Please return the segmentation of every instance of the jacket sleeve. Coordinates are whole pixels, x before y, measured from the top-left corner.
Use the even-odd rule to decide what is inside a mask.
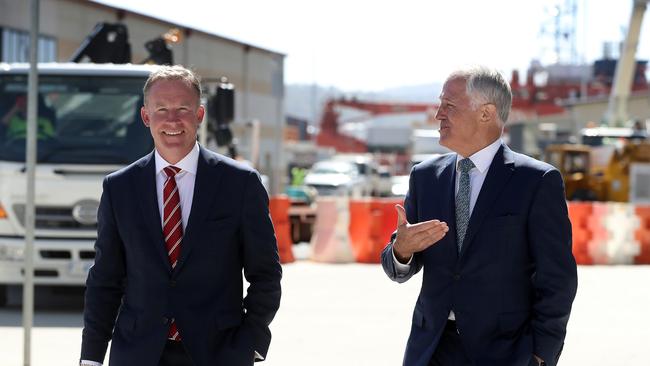
[[[421,270],[422,264],[420,257],[420,253],[415,253],[409,267],[407,272],[398,271],[396,268],[393,255],[393,245],[397,234],[396,230],[391,236],[390,241],[381,253],[381,261],[384,271],[391,280],[399,283],[403,283],[407,281]],[[412,170],[409,180],[409,189],[405,198],[404,205],[408,222],[413,223],[418,222],[417,211],[417,202],[415,186],[415,176]]]
[[[98,211],[98,234],[95,246],[95,262],[90,270],[86,283],[84,314],[84,327],[82,335],[81,359],[103,362],[112,333],[119,307],[123,296],[126,271],[123,243],[117,228],[112,203],[109,178],[107,176],[103,183],[103,190]]]
[[[241,331],[245,332],[253,341],[253,350],[265,359],[271,338],[269,326],[280,305],[282,271],[279,259],[277,244],[268,206],[268,196],[257,173],[251,172],[247,178],[242,211],[243,227],[242,232],[244,267],[244,275],[249,284],[246,297],[244,299],[245,316]]]
[[[532,205],[528,222],[529,244],[535,268],[533,283],[535,291],[532,325],[534,340],[534,353],[543,359],[547,365],[552,366],[556,364],[562,349],[571,308],[577,289],[577,269],[575,260],[572,254],[572,244],[571,227],[564,192],[564,186],[560,173],[552,168],[544,174],[538,187]]]

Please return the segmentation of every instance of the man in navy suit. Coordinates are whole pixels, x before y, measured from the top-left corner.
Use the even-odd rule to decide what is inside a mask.
[[[156,150],[129,166],[105,178],[98,216],[98,233],[95,262],[87,280],[81,360],[81,365],[101,365],[111,338],[110,365],[130,365],[188,366],[193,365],[250,365],[265,358],[271,339],[269,325],[279,307],[281,271],[274,232],[268,210],[268,197],[257,172],[202,147],[196,142],[198,128],[204,116],[199,79],[193,72],[179,66],[161,68],[151,74],[144,87],[144,105],[141,110],[142,119],[152,134]],[[242,271],[250,285],[244,298]]]
[[[413,168],[404,207],[398,206],[398,227],[382,254],[382,267],[391,280],[403,283],[424,267],[422,287],[413,313],[411,333],[405,350],[404,366],[488,366],[556,365],[562,349],[571,307],[577,288],[577,271],[571,248],[571,232],[561,175],[554,167],[510,150],[500,139],[510,110],[512,97],[509,85],[498,72],[483,67],[453,72],[444,85],[436,118],[440,121],[440,143],[455,152],[419,164]]]

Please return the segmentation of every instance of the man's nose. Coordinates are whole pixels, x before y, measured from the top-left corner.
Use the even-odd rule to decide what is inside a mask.
[[[435,117],[435,119],[439,120],[443,119],[443,116],[441,116],[445,113],[442,110],[442,108],[438,108],[434,117]]]
[[[168,121],[170,121],[175,122],[180,120],[179,115],[180,117],[180,113],[178,111],[174,110],[170,110],[168,113],[167,117]]]

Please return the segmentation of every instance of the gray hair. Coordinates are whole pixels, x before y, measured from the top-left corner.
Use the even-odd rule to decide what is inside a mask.
[[[501,122],[506,123],[512,104],[512,92],[509,84],[501,74],[496,70],[481,66],[453,72],[448,79],[461,78],[466,81],[466,92],[470,99],[472,108],[476,108],[479,104],[486,103],[494,104]]]
[[[202,93],[200,76],[191,70],[179,65],[175,65],[171,66],[161,66],[150,74],[143,88],[145,104],[148,96],[149,91],[154,83],[163,80],[167,81],[174,80],[181,81],[183,82],[197,93],[198,104],[200,104]]]

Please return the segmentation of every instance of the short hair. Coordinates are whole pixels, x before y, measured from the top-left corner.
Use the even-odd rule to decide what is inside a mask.
[[[498,71],[482,66],[457,71],[451,74],[449,79],[460,78],[466,80],[466,92],[470,99],[472,107],[475,108],[481,103],[490,103],[496,106],[497,113],[500,119],[504,124],[507,120],[512,104],[512,92],[509,84],[505,79]]]
[[[148,78],[143,87],[144,101],[146,103],[149,91],[154,83],[163,80],[167,81],[174,80],[182,81],[183,82],[197,93],[198,104],[201,104],[202,92],[200,76],[191,70],[180,65],[174,65],[172,66],[161,66],[151,73]]]

